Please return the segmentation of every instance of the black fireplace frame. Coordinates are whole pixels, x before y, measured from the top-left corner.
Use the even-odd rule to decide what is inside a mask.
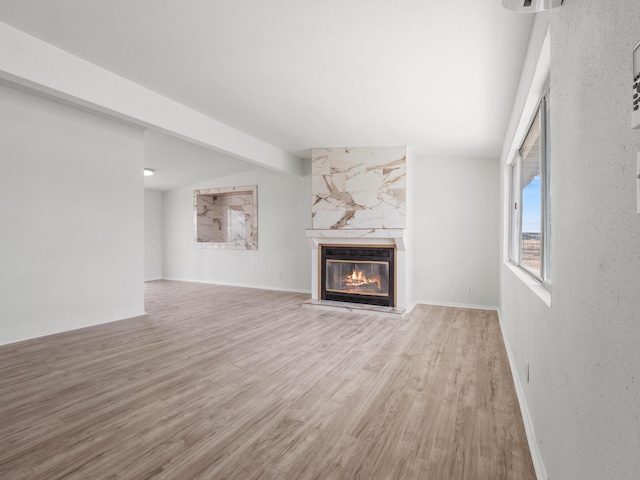
[[[319,284],[319,299],[326,300],[390,307],[396,307],[396,270],[395,266],[396,256],[396,247],[387,245],[383,246],[373,245],[319,245]],[[356,262],[362,261],[389,262],[389,295],[376,296],[353,293],[326,291],[326,260],[350,260]]]

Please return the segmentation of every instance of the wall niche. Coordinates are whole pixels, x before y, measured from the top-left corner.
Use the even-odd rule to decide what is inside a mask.
[[[194,190],[194,213],[195,231],[194,248],[258,250],[257,225],[257,185],[252,186],[230,187]]]

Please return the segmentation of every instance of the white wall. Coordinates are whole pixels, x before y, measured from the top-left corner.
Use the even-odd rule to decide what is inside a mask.
[[[0,22],[0,78],[52,95],[88,109],[106,112],[115,118],[119,118],[145,128],[150,127],[259,165],[293,174],[301,174],[306,170],[303,162],[293,155],[146,88],[105,69],[10,26]]]
[[[34,337],[143,314],[143,174],[143,132],[0,85],[0,266],[0,345]]]
[[[405,306],[409,309],[413,307],[416,303],[416,298],[415,287],[416,283],[415,252],[416,247],[415,242],[415,226],[420,207],[417,203],[417,195],[411,194],[418,191],[420,184],[416,176],[415,168],[416,158],[412,149],[408,147],[406,151],[406,228],[404,241],[405,245],[404,259],[405,273],[404,283],[405,285]]]
[[[565,1],[560,10],[552,15],[551,28],[551,124],[552,251],[553,279],[550,308],[504,264],[501,269],[501,320],[536,438],[536,446],[550,479],[576,480],[605,479],[628,480],[640,478],[640,295],[640,217],[636,212],[636,152],[640,151],[640,131],[630,130],[632,47],[640,38],[640,4],[635,0],[604,2],[597,0]],[[530,383],[524,380],[524,359],[530,361]]]
[[[308,292],[310,287],[309,247],[305,238],[305,229],[310,228],[311,184],[310,176],[302,177],[284,174],[264,169],[256,170],[202,182],[163,193],[163,278]],[[194,249],[193,189],[251,185],[258,184],[258,251],[234,250]]]
[[[159,191],[145,189],[144,194],[144,275],[145,281],[157,280],[162,278],[162,193]]]
[[[414,283],[413,294],[419,303],[479,306],[494,308],[498,306],[499,214],[499,162],[495,159],[438,159],[418,158],[413,163],[409,207],[415,211],[411,215],[413,235]],[[466,294],[469,286],[473,287],[473,295]]]
[[[191,185],[162,193],[163,278],[308,292],[311,284],[309,255],[310,249],[305,240],[305,230],[311,225],[311,177],[297,177],[259,169]],[[408,159],[408,225],[411,229],[407,242],[408,277],[412,281],[408,288],[408,304],[414,302],[477,306],[493,308],[498,306],[499,210],[499,165],[497,160],[477,159],[415,159],[411,155]],[[193,249],[193,189],[258,184],[259,250],[255,251]],[[467,286],[473,286],[473,295],[467,295]],[[282,280],[276,277],[282,272]]]

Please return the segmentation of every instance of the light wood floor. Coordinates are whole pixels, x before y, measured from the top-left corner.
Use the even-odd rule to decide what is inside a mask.
[[[535,477],[497,319],[494,312],[420,305],[404,320],[304,309],[300,305],[307,295],[177,282],[157,281],[146,284],[148,319],[118,322],[0,347],[0,479],[77,479],[324,479],[531,480]]]

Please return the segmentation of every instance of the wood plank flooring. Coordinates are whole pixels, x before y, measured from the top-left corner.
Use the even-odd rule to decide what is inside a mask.
[[[535,477],[497,319],[495,312],[420,305],[402,320],[301,308],[308,295],[179,282],[158,281],[146,284],[148,319],[122,321],[0,347],[0,478],[13,480],[94,479],[326,479],[531,480]]]

